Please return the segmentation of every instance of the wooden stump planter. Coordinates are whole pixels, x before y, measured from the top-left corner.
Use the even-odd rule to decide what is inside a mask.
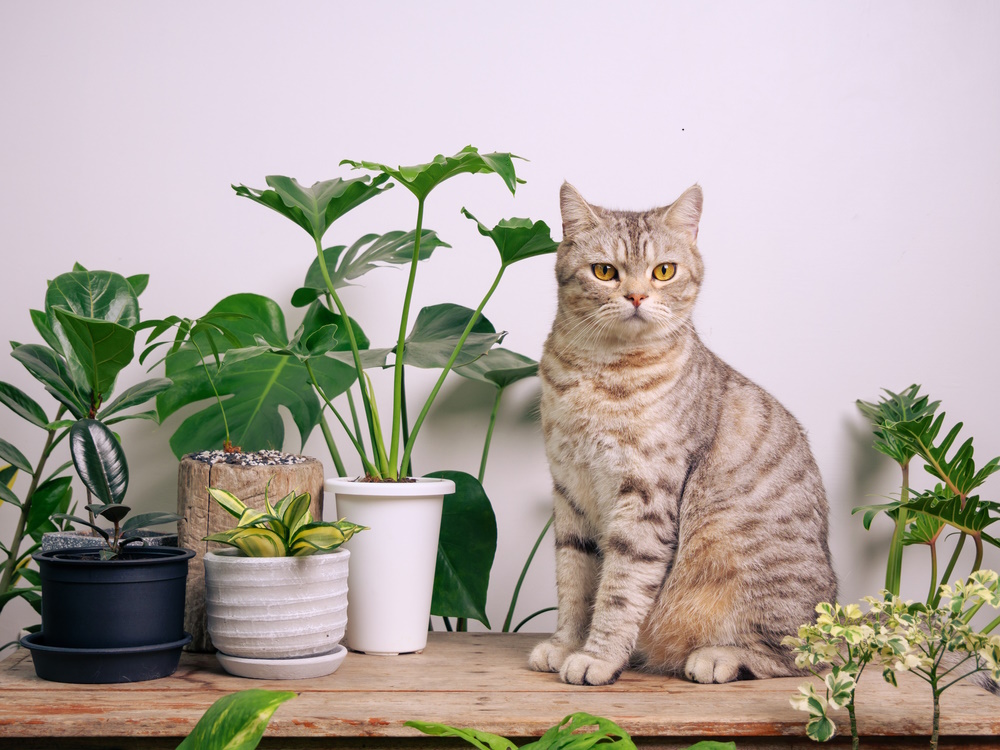
[[[178,514],[183,517],[178,523],[179,546],[196,551],[196,557],[190,561],[184,629],[194,637],[187,650],[198,652],[214,652],[206,627],[205,585],[203,557],[208,550],[224,549],[225,545],[201,541],[203,537],[229,529],[234,525],[232,517],[209,497],[208,490],[209,485],[232,492],[250,507],[263,511],[265,490],[273,501],[279,499],[291,491],[308,492],[312,499],[310,509],[315,518],[322,518],[324,490],[324,465],[315,458],[282,454],[272,451],[263,451],[256,454],[228,454],[233,457],[213,463],[198,457],[206,454],[192,454],[182,459],[178,471]],[[221,452],[213,452],[208,458],[217,458]],[[285,463],[268,463],[268,461],[289,461]]]

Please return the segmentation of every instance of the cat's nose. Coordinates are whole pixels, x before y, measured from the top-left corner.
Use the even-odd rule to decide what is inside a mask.
[[[639,307],[642,301],[648,297],[648,295],[639,293],[632,293],[625,295],[627,299],[631,300],[635,308]]]

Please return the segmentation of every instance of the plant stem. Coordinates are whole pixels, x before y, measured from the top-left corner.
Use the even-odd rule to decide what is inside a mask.
[[[513,628],[512,632],[519,632],[520,628],[522,627],[536,617],[549,612],[556,611],[559,609],[555,606],[551,606],[537,611],[529,615],[522,620]]]
[[[933,718],[932,727],[931,746],[932,750],[937,750],[938,746],[939,734],[940,710],[940,693],[936,688],[933,692]]]
[[[326,262],[320,238],[315,238],[315,242],[319,261],[319,266],[330,296],[343,319],[347,332],[352,354],[354,361],[363,403],[371,432],[373,443],[373,454],[375,453],[374,446],[374,435],[373,422],[368,394],[365,387],[364,370],[360,357],[360,350],[347,312],[335,290]],[[371,462],[367,460],[363,447],[360,446],[358,440],[353,440],[355,447],[360,453],[368,471],[367,466],[372,466]],[[381,479],[381,474],[376,471],[373,476]]]
[[[339,477],[347,477],[346,472],[339,452],[335,444],[333,436],[325,416],[321,415],[320,420],[320,425],[329,450],[337,472]]]
[[[214,380],[207,366],[206,359],[193,336],[189,340],[196,350],[199,356],[208,380],[219,406],[224,426],[225,434],[225,441],[224,446],[231,446],[230,433],[223,403],[215,385]]]
[[[898,596],[900,591],[903,544],[903,539],[908,519],[908,511],[906,507],[909,497],[909,461],[900,465],[902,473],[900,500],[903,504],[897,510],[897,516],[895,526],[890,545],[886,574],[885,588],[894,596]]]
[[[408,412],[406,395],[405,372],[404,366],[403,375],[403,379],[401,392],[401,416],[402,438],[404,446],[408,442],[410,433],[409,428]],[[412,474],[412,468],[408,465],[406,468],[408,474]]]
[[[930,587],[926,602],[930,605],[938,588],[937,580],[938,564],[936,546],[936,542],[932,541],[929,546],[931,557],[931,566]]]
[[[400,414],[403,383],[404,350],[410,304],[416,276],[422,231],[424,204],[424,198],[418,198],[418,205],[413,253],[411,261],[408,281],[402,311],[394,364],[394,388],[393,411],[390,451],[390,478],[397,479],[399,475],[398,468],[404,470],[409,456],[409,450],[405,451],[402,466],[397,464],[401,422]]]
[[[362,433],[360,426],[356,408],[351,390],[349,388],[346,393],[355,431],[355,435],[359,444],[363,444]]]
[[[481,485],[483,483],[487,464],[488,455],[500,405],[504,389],[499,387],[496,396],[485,440],[479,472],[478,479]]]
[[[852,742],[852,750],[858,750],[860,745],[856,717],[854,700],[852,699],[846,706],[849,714]]]
[[[32,480],[22,505],[9,550],[9,554],[0,577],[0,593],[5,593],[11,589],[19,555],[19,549],[22,542],[31,507],[33,496],[40,483],[40,478],[46,462],[54,446],[55,438],[55,430],[49,430],[39,461],[32,475]],[[61,406],[58,411],[54,421],[59,421],[65,412],[67,407]]]
[[[554,521],[554,514],[549,517],[526,560],[514,590],[508,612],[504,622],[502,632],[509,632],[520,590],[532,561],[544,537]]]
[[[456,619],[456,632],[467,632],[468,628],[468,622],[467,618],[462,618],[460,617]]]
[[[943,575],[940,580],[944,583],[950,581],[951,576],[965,542],[967,535],[963,530],[960,536],[955,548]],[[929,603],[934,607],[937,607],[940,601],[940,591],[935,592],[933,600]]]
[[[992,621],[984,628],[980,632],[984,634],[989,634],[1000,625],[1000,616]]]
[[[970,574],[980,570],[983,558],[984,551],[981,532],[975,532],[973,535],[974,542],[976,547],[976,555],[972,569]]]
[[[478,320],[485,306],[498,286],[507,266],[502,265],[495,278],[494,282],[469,321],[449,359],[445,365],[439,377],[425,403],[414,425],[410,438],[405,447],[402,462],[403,471],[408,467],[409,458],[417,435],[429,411],[431,406],[451,369],[458,357],[468,337]]]
[[[310,364],[307,359],[304,363],[314,387],[334,415],[344,428],[349,438],[358,452],[364,466],[366,473],[372,476],[379,476],[378,471],[371,463],[368,459],[363,449],[355,439],[346,423],[330,401],[316,379]]]

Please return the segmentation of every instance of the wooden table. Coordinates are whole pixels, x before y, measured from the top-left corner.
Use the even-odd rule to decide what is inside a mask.
[[[185,655],[175,676],[154,681],[119,685],[69,685],[38,680],[27,653],[21,651],[0,664],[0,748],[174,748],[217,697],[252,686],[295,691],[300,695],[277,709],[261,748],[466,747],[462,742],[427,738],[402,724],[411,719],[474,727],[520,740],[535,737],[570,713],[584,711],[613,719],[629,732],[640,747],[682,748],[700,739],[736,740],[738,748],[820,748],[804,736],[805,714],[791,709],[788,700],[802,680],[790,678],[702,686],[671,678],[628,672],[614,686],[595,688],[564,686],[555,675],[533,673],[526,668],[527,653],[540,636],[483,633],[433,634],[423,654],[391,657],[350,654],[335,675],[306,681],[255,681],[225,675],[212,655]],[[926,747],[930,729],[931,707],[929,687],[911,676],[902,674],[898,690],[885,684],[877,670],[865,675],[859,688],[859,726],[865,748]],[[942,747],[1000,748],[1000,699],[971,684],[958,684],[942,696]],[[839,731],[847,733],[846,712],[841,712]],[[823,747],[844,747],[842,735]]]

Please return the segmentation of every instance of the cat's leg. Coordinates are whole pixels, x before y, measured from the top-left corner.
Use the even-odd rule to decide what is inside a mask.
[[[696,649],[688,656],[684,671],[687,678],[693,681],[706,684],[715,683],[724,683],[739,680],[801,675],[805,673],[795,667],[793,660],[785,653],[778,653],[767,647],[710,646]]]
[[[615,511],[602,543],[603,556],[598,590],[588,637],[582,649],[568,656],[560,671],[561,680],[570,684],[602,685],[614,683],[628,664],[637,640],[640,625],[646,618],[664,583],[676,550],[677,538],[677,497],[664,491],[673,484],[663,481],[655,489],[636,477],[622,481],[615,504]]]
[[[599,571],[599,551],[597,542],[579,504],[571,498],[569,489],[556,482],[554,493],[554,528],[556,544],[556,569],[558,604],[557,627],[552,637],[536,646],[530,655],[529,667],[537,671],[558,672],[569,655],[581,647],[587,636]]]

